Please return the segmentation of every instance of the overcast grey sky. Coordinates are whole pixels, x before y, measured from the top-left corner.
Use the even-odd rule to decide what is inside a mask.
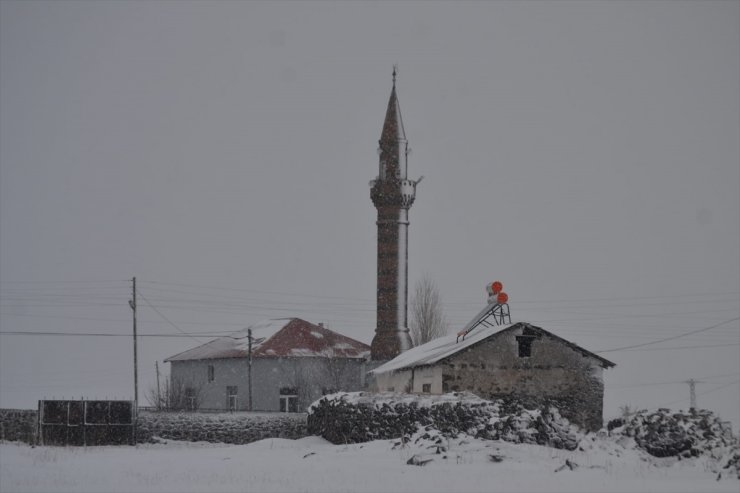
[[[696,378],[699,404],[740,425],[740,3],[735,1],[637,2],[132,2],[1,2],[0,17],[0,322],[3,331],[86,332],[131,335],[130,278],[139,280],[140,334],[227,333],[268,317],[299,316],[369,343],[375,328],[375,213],[367,184],[378,173],[376,148],[391,87],[391,65],[399,63],[398,94],[411,149],[410,177],[425,176],[410,214],[410,284],[426,273],[438,283],[452,328],[459,328],[483,306],[487,281],[503,281],[515,320],[531,321],[594,352],[637,345],[729,322],[696,334],[628,350],[599,353],[618,364],[606,373],[606,418],[616,415],[619,406],[688,408],[688,378]],[[131,337],[0,335],[0,407],[32,407],[42,397],[132,397]],[[155,362],[189,348],[209,338],[142,337],[139,344],[141,388],[153,384]]]

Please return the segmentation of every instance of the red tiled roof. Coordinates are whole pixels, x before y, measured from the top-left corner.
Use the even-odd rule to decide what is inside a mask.
[[[236,332],[229,336],[215,339],[205,344],[168,358],[164,361],[176,361],[229,358],[244,358],[248,356],[248,330],[253,329],[252,357],[325,357],[348,358],[365,358],[369,356],[370,347],[363,343],[301,319],[292,318],[290,319],[275,319],[262,322]]]

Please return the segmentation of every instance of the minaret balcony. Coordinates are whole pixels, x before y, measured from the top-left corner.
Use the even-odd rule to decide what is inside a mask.
[[[401,207],[408,208],[414,203],[417,181],[405,179],[384,179],[386,180],[377,179],[370,182],[371,188],[371,198],[375,206],[381,206],[396,205]]]

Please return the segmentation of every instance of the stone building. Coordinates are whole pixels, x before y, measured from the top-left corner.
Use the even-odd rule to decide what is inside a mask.
[[[170,385],[184,385],[190,408],[217,410],[239,410],[303,412],[310,403],[325,394],[337,391],[355,391],[365,388],[366,361],[369,357],[370,346],[299,318],[285,318],[268,320],[173,356],[165,360],[171,364]]]
[[[470,391],[486,399],[514,398],[529,408],[548,403],[555,405],[566,418],[588,430],[596,430],[602,427],[603,413],[603,370],[615,364],[543,329],[526,323],[514,323],[506,325],[478,326],[463,336],[449,335],[414,348],[373,370],[375,390],[435,394],[457,391]]]

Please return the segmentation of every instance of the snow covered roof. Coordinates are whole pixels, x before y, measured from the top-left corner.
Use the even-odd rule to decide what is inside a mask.
[[[215,339],[209,342],[166,359],[165,361],[177,361],[247,357],[249,348],[248,331],[252,329],[252,357],[325,357],[348,358],[368,358],[371,347],[363,343],[332,331],[322,326],[312,324],[299,318],[283,318],[266,320],[236,332],[228,336]]]
[[[511,324],[485,327],[481,325],[470,332],[462,339],[458,340],[457,333],[441,337],[419,346],[413,348],[371,371],[371,373],[377,374],[408,369],[435,364],[463,350],[492,337],[523,327],[540,332],[561,342],[584,355],[595,358],[605,367],[615,366],[615,364],[543,329],[526,323],[519,322]]]

